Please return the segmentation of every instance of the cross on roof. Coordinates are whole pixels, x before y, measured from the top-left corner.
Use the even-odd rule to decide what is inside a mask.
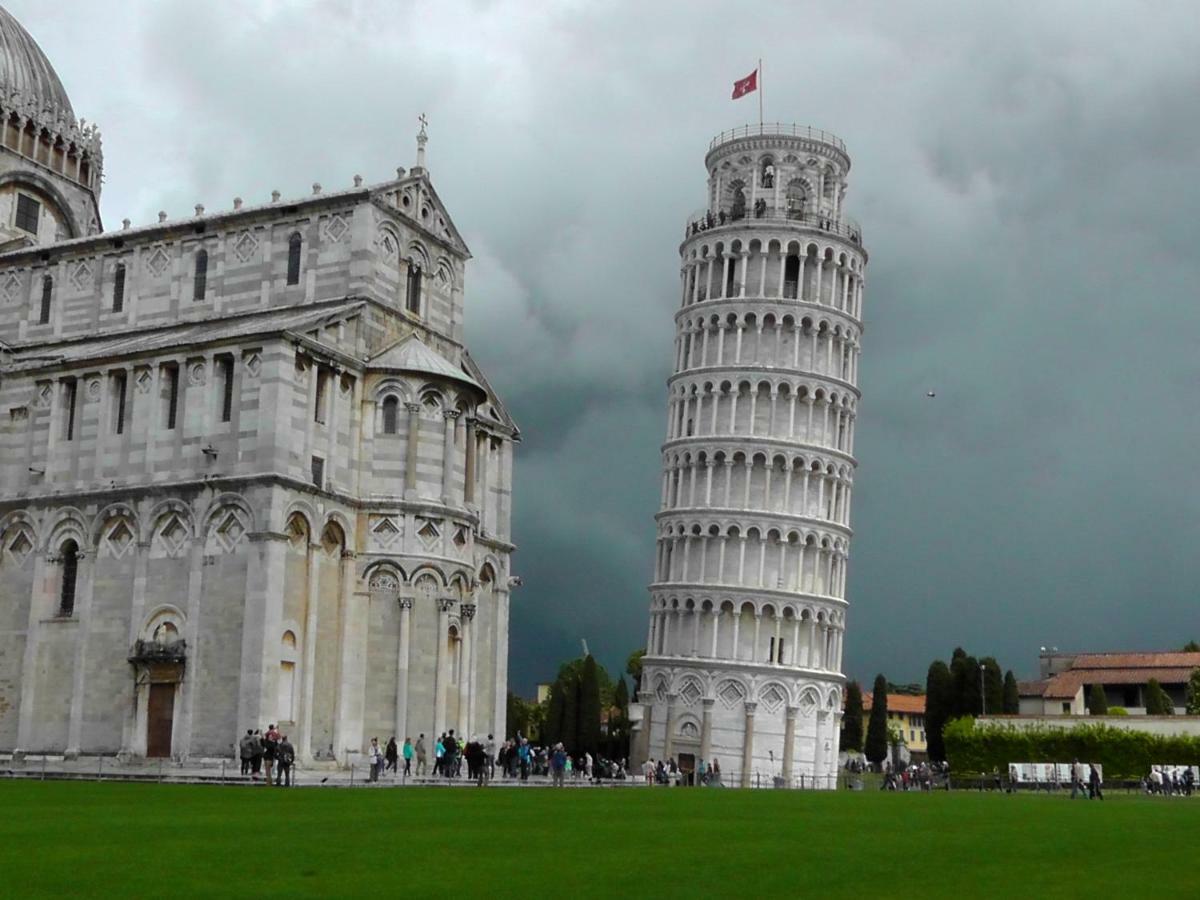
[[[425,137],[426,133],[426,129],[428,122],[427,117],[425,113],[421,113],[418,117],[418,120],[420,124],[420,135]]]

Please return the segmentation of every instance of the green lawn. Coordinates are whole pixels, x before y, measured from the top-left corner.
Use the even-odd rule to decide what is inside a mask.
[[[1013,897],[1197,897],[1200,881],[1192,862],[1200,800],[1119,796],[1099,804],[1045,795],[842,793],[666,789],[562,790],[537,789],[302,789],[0,781],[0,897],[58,896],[188,897],[193,896],[451,896],[455,898],[636,897]]]

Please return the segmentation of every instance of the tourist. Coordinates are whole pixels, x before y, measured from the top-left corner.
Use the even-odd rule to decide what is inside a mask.
[[[427,752],[425,744],[425,736],[420,732],[415,748],[417,770],[416,772],[417,776],[423,776],[427,775]]]
[[[642,773],[647,785],[653,785],[654,781],[655,765],[655,761],[652,759],[647,759],[643,764],[642,769]]]
[[[396,775],[399,755],[398,747],[395,736],[392,736],[387,743],[384,756],[386,761],[385,772],[389,771]]]
[[[484,746],[485,758],[485,764],[488,769],[488,779],[490,780],[494,778],[497,759],[497,749],[496,742],[492,734],[488,734],[486,742]]]
[[[1096,799],[1103,800],[1101,787],[1102,781],[1099,771],[1094,764],[1089,764],[1090,771],[1088,784],[1089,790],[1089,799]]]
[[[276,751],[276,762],[277,766],[276,785],[292,787],[292,769],[295,757],[294,747],[290,742],[287,735],[282,735]]]
[[[280,738],[280,733],[276,730],[276,726],[272,722],[263,738],[263,762],[265,778],[265,782],[269,787],[272,783],[272,769],[276,756],[276,751]]]
[[[239,753],[241,761],[241,775],[246,776],[251,774],[253,751],[253,747],[255,742],[253,729],[248,729],[245,736],[242,737],[239,742]]]
[[[555,745],[550,761],[553,787],[564,787],[565,772],[569,762],[569,758],[562,744],[560,743]]]
[[[252,735],[251,750],[251,772],[252,778],[256,779],[261,770],[263,755],[263,740],[261,730],[256,729]]]
[[[434,749],[435,761],[433,771],[435,776],[442,774],[445,754],[445,747],[444,743],[445,737],[444,733],[436,740]]]
[[[530,773],[532,762],[532,754],[527,739],[522,738],[518,749],[518,757],[520,772],[520,778],[522,782],[527,782]]]
[[[406,737],[402,750],[402,754],[404,759],[404,769],[403,774],[406,778],[411,775],[411,769],[414,752],[414,749],[410,738]]]
[[[1071,779],[1072,787],[1070,799],[1075,799],[1077,795],[1084,796],[1085,792],[1085,771],[1083,766],[1078,759],[1074,759],[1071,769]]]
[[[451,729],[443,741],[443,774],[448,778],[455,777],[458,773],[457,765],[459,746],[453,729]]]
[[[379,773],[384,764],[384,757],[376,737],[372,737],[368,752],[369,770],[369,782],[378,782]]]

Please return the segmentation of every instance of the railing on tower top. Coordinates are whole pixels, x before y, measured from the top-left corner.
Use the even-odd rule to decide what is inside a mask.
[[[741,138],[778,135],[808,138],[828,144],[846,154],[846,148],[844,142],[836,136],[822,130],[790,123],[763,123],[759,125],[747,125],[725,131],[713,139],[709,147],[710,152],[718,146],[729,141]]]
[[[757,206],[752,206],[736,216],[724,210],[715,213],[702,209],[689,216],[685,232],[685,239],[702,232],[734,224],[757,221],[786,221],[810,227],[846,238],[857,245],[862,243],[861,227],[853,218],[843,214],[836,216],[823,213],[784,208],[770,208],[765,205],[765,200],[760,199]]]

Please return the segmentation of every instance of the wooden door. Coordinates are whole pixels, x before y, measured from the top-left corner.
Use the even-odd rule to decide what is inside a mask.
[[[172,683],[155,683],[150,685],[147,721],[147,758],[171,757],[171,741],[173,722],[173,710],[176,685]]]

